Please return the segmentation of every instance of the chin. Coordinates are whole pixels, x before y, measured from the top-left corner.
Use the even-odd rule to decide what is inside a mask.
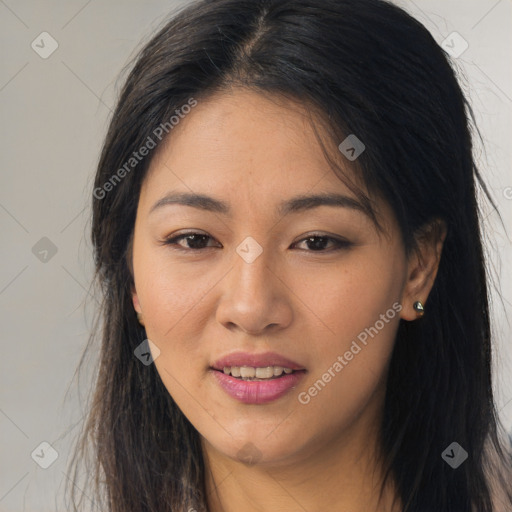
[[[269,435],[273,430],[277,430],[275,425],[271,428],[266,428],[262,425],[260,432],[256,432],[253,424],[250,429],[244,429],[230,430],[232,437],[224,431],[222,436],[204,436],[207,441],[216,451],[233,460],[251,466],[257,465],[276,466],[289,464],[299,457],[299,453],[303,444],[296,433],[281,431],[278,435],[276,431]]]

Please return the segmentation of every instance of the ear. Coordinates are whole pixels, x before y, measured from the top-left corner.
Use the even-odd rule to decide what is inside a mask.
[[[134,308],[137,313],[142,313],[142,312],[139,301],[138,296],[134,287],[132,287],[132,300]]]
[[[425,305],[437,275],[443,247],[447,231],[446,224],[440,219],[435,219],[424,226],[418,231],[415,237],[417,246],[411,253],[408,260],[407,278],[403,292],[401,301],[402,307],[401,314],[401,318],[411,321],[418,319],[418,312],[413,308],[413,304],[418,301]],[[424,310],[428,311],[427,306]]]

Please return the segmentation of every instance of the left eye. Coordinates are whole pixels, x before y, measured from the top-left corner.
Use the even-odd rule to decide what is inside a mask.
[[[196,251],[213,247],[207,245],[208,240],[215,240],[207,234],[196,232],[189,232],[165,239],[161,242],[164,245],[174,246],[178,249]],[[346,249],[353,244],[349,241],[329,236],[315,234],[307,237],[293,244],[295,246],[301,243],[307,244],[308,252],[328,252],[334,250]],[[328,244],[334,245],[334,249],[326,250]],[[180,244],[181,241],[185,241],[187,247]]]
[[[334,244],[334,249],[330,250],[338,250],[352,246],[349,241],[328,236],[316,235],[311,235],[298,242],[299,243],[305,242],[311,250],[310,252],[330,252],[325,250],[325,246],[329,243]]]

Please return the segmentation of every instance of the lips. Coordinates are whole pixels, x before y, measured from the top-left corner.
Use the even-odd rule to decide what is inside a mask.
[[[290,374],[284,374],[280,377],[275,379],[264,381],[245,381],[226,375],[222,371],[210,370],[214,380],[227,395],[239,402],[249,405],[262,405],[276,401],[282,397],[284,398],[291,390],[296,389],[300,382],[304,377],[306,371],[295,371]]]
[[[288,358],[272,352],[253,354],[241,352],[236,352],[223,357],[216,361],[211,367],[210,371],[215,381],[228,395],[236,400],[245,404],[263,405],[277,400],[296,388],[307,371],[304,367]],[[279,367],[289,369],[288,373],[284,373],[270,379],[244,380],[226,374],[225,369],[242,368],[245,367],[258,368]]]
[[[235,352],[219,359],[212,364],[211,367],[216,370],[223,371],[223,367],[238,367],[245,366],[257,368],[260,368],[272,366],[280,366],[294,370],[305,370],[305,368],[299,364],[277,353],[269,352],[258,354],[242,352]]]

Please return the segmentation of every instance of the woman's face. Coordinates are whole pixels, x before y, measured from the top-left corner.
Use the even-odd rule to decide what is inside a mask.
[[[387,234],[379,233],[350,190],[333,174],[299,104],[273,102],[254,92],[240,89],[202,101],[172,130],[170,140],[154,158],[140,194],[133,241],[134,307],[142,313],[148,338],[161,350],[154,362],[165,387],[210,448],[230,458],[277,465],[298,461],[366,432],[376,422],[382,403],[386,372],[395,337],[408,280],[408,265],[396,223],[385,205],[377,202],[377,214]],[[341,195],[337,204],[320,204],[315,200],[296,201],[300,196]],[[180,194],[208,196],[185,204],[172,197]],[[262,380],[244,380],[236,375],[253,375],[254,366]],[[338,160],[349,173],[350,163],[340,152]],[[233,361],[219,361],[235,353],[240,356]],[[235,376],[224,374],[223,366],[231,367]],[[169,239],[191,233],[195,235],[164,243]],[[283,367],[296,368],[291,375]]]

